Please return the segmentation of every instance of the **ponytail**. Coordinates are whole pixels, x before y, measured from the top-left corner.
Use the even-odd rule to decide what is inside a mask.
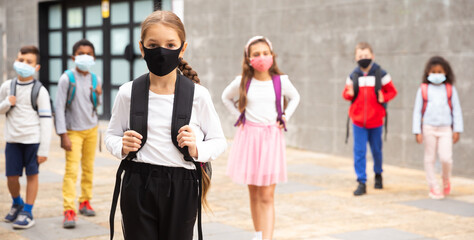
[[[197,84],[200,84],[200,80],[196,71],[194,71],[190,65],[183,59],[181,57],[178,66],[179,70],[181,71],[183,75],[190,79]]]
[[[201,203],[206,211],[210,211],[210,208],[207,201],[207,194],[210,188],[211,181],[210,177],[206,172],[204,165],[201,165],[200,170],[202,173],[202,190]],[[184,76],[192,80],[195,84],[200,84],[200,80],[196,71],[195,72],[185,59],[180,58],[180,61],[178,67]]]
[[[210,188],[211,182],[210,176],[206,173],[204,165],[201,165],[202,179],[202,190],[201,203],[204,208],[205,211],[211,211],[211,209],[207,201],[207,194]]]

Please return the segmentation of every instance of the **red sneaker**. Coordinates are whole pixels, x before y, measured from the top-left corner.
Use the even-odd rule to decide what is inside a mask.
[[[85,216],[95,216],[96,214],[94,210],[90,205],[89,201],[87,200],[81,203],[80,202],[79,210],[80,214],[84,215]]]
[[[66,228],[75,228],[76,222],[75,224],[76,218],[76,213],[72,210],[68,210],[64,212],[64,216],[63,227]]]
[[[451,190],[451,186],[449,181],[447,181],[443,183],[444,188],[443,191],[445,196],[449,195]]]

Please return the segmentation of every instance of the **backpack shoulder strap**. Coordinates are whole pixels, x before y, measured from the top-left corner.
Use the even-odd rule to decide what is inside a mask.
[[[67,100],[66,105],[69,106],[70,106],[74,98],[75,93],[76,89],[76,83],[74,73],[70,70],[66,70],[65,72],[69,79],[69,82],[67,94]]]
[[[147,122],[148,112],[149,90],[150,82],[149,78],[149,74],[147,73],[134,80],[133,79],[132,87],[130,105],[130,119],[129,121],[130,129],[135,131],[142,135],[141,144],[142,148],[146,142],[147,138]],[[136,157],[137,152],[131,152],[127,155],[126,159],[130,160]]]
[[[40,81],[36,80],[34,80],[34,83],[31,92],[31,104],[32,106],[35,111],[38,111],[38,107],[37,102],[39,93],[42,86],[42,83]]]
[[[281,80],[280,75],[274,75],[273,77],[272,75],[272,80],[276,98],[277,119],[277,120],[279,123],[283,123],[285,131],[287,131],[285,124],[282,118],[283,112],[282,106],[281,103],[282,93],[281,84]]]
[[[422,96],[423,103],[422,110],[422,116],[423,116],[426,110],[428,98],[428,83],[422,83],[420,87]]]
[[[359,80],[360,74],[358,72],[354,72],[351,74],[351,78],[353,82],[353,87],[354,95],[351,102],[353,103],[356,99],[358,95],[359,91]]]
[[[94,108],[94,110],[96,110],[98,105],[98,97],[96,92],[95,91],[97,87],[98,84],[97,75],[91,72],[92,85],[92,89],[91,100],[93,104]]]
[[[452,85],[448,83],[445,84],[446,88],[448,101],[449,106],[452,112],[453,109],[452,102]]]
[[[375,92],[378,100],[378,94],[379,90],[383,89],[382,88],[382,72],[381,68],[377,68],[375,71]]]
[[[11,81],[10,86],[10,95],[12,96],[16,96],[16,92],[17,78],[13,78]]]
[[[179,129],[184,126],[189,124],[191,118],[192,106],[193,108],[194,92],[195,86],[193,81],[186,77],[178,73],[175,85],[175,89],[174,98],[172,119],[171,130],[171,137],[173,143],[176,147],[184,156],[184,160],[194,162],[193,158],[189,154],[187,147],[182,148],[178,146],[177,138]]]

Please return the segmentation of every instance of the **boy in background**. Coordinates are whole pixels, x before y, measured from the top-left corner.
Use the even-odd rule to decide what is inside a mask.
[[[81,194],[79,197],[79,212],[86,216],[95,216],[95,212],[90,203],[92,196],[93,171],[96,147],[97,143],[98,123],[97,109],[98,99],[102,92],[99,79],[94,74],[90,72],[90,68],[95,64],[95,56],[94,47],[92,43],[86,39],[82,39],[74,44],[72,60],[75,62],[75,68],[66,71],[59,79],[55,103],[56,109],[56,123],[57,133],[61,139],[61,146],[66,152],[66,166],[63,184],[63,199],[64,215],[63,228],[74,228],[76,219],[76,208],[74,203],[76,196],[76,192],[75,188],[80,163],[82,172],[81,181]]]
[[[369,142],[374,162],[375,182],[374,189],[383,189],[382,176],[382,130],[386,113],[385,105],[396,96],[397,92],[392,82],[391,76],[377,64],[374,61],[374,55],[371,47],[367,42],[362,42],[357,44],[355,52],[355,59],[358,65],[353,71],[347,79],[343,95],[344,99],[352,102],[349,111],[349,115],[353,124],[354,146],[354,165],[358,183],[357,189],[352,193],[356,196],[362,195],[366,193],[366,183],[367,179],[366,170],[366,154],[367,142]]]
[[[34,46],[25,46],[20,49],[13,67],[17,74],[14,79],[8,80],[1,85],[0,90],[0,114],[6,114],[5,133],[6,144],[5,151],[6,174],[7,178],[8,188],[13,200],[11,209],[4,219],[7,222],[13,222],[13,228],[23,229],[32,227],[35,223],[32,212],[33,207],[38,190],[38,181],[39,165],[47,160],[50,146],[52,126],[50,98],[47,90],[41,84],[38,80],[34,79],[34,73],[40,70],[39,59],[39,50]],[[19,179],[23,172],[24,168],[27,180],[26,189],[26,203],[20,195],[20,184]]]

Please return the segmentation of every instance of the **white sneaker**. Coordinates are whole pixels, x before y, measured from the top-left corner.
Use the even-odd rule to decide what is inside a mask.
[[[262,240],[262,232],[256,232],[254,238],[251,239],[253,240]]]

